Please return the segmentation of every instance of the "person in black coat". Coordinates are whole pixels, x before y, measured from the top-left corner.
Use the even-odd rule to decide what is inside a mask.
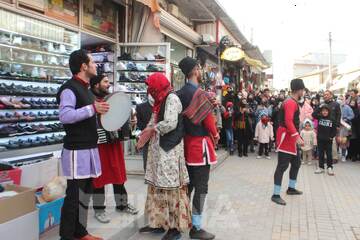
[[[238,156],[241,157],[243,156],[246,157],[248,156],[248,146],[252,138],[253,134],[252,122],[249,113],[248,107],[245,103],[240,103],[238,108],[236,108],[234,119],[235,131],[235,135],[237,139],[238,149]]]
[[[359,160],[359,156],[360,150],[359,152],[360,134],[360,114],[358,106],[356,99],[352,99],[354,100],[350,100],[349,105],[353,111],[354,115],[354,117],[351,122],[351,130],[350,145],[348,151],[348,155],[353,162],[357,161]]]
[[[136,105],[136,112],[137,122],[137,126],[141,131],[145,129],[151,118],[152,112],[151,97],[149,100],[143,103]],[[146,167],[148,150],[148,144],[149,143],[145,144],[142,150],[143,152],[143,163],[144,171],[146,171]]]

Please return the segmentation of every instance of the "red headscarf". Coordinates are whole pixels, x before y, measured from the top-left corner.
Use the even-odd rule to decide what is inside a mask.
[[[157,119],[157,116],[160,111],[161,106],[170,92],[174,90],[173,89],[169,81],[164,74],[158,73],[154,73],[149,76],[145,82],[147,84],[148,88],[148,94],[149,94],[154,98],[153,113],[155,113]]]

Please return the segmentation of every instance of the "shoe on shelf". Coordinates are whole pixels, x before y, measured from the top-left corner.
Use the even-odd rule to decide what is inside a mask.
[[[139,229],[139,233],[158,233],[156,234],[164,233],[165,231],[165,229],[161,227],[159,228],[153,228],[149,226],[145,226]]]
[[[286,193],[289,195],[302,195],[303,193],[303,192],[298,190],[294,188],[289,188],[291,187],[288,188]]]
[[[118,207],[116,209],[117,211],[127,213],[133,215],[134,215],[138,214],[139,210],[138,210],[133,206],[131,204],[127,204],[127,206],[126,207],[122,209]]]
[[[22,37],[20,36],[14,36],[13,39],[13,43],[12,41],[13,45],[17,46],[21,46],[22,44]]]
[[[335,174],[332,167],[329,167],[327,170],[328,175],[330,176],[334,176]]]
[[[202,239],[211,240],[215,238],[215,235],[212,234],[202,229],[199,230],[194,227],[193,226],[189,233],[190,238],[193,239]]]
[[[177,240],[181,238],[181,233],[176,229],[169,229],[165,235],[160,239],[163,240]]]
[[[110,218],[105,211],[97,211],[99,212],[95,212],[94,216],[96,220],[97,220],[101,223],[110,223],[111,219]]]
[[[272,195],[271,200],[275,203],[281,205],[286,205],[286,202],[282,199],[280,195]]]
[[[322,168],[317,168],[315,172],[315,174],[321,174],[325,172],[326,171]]]

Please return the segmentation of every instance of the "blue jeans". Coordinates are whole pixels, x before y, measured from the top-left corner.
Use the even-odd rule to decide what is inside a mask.
[[[227,148],[232,151],[233,149],[233,129],[231,128],[229,129],[225,129],[226,135]]]

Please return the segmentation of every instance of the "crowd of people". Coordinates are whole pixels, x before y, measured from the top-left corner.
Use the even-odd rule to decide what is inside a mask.
[[[179,66],[186,78],[186,85],[176,93],[165,75],[158,73],[151,74],[146,81],[148,89],[148,101],[136,106],[137,125],[141,132],[137,140],[136,148],[143,151],[145,178],[145,182],[148,186],[145,206],[146,226],[139,229],[140,233],[165,233],[161,240],[179,239],[182,233],[188,231],[191,239],[214,239],[215,235],[203,229],[204,206],[208,188],[211,166],[217,163],[216,147],[222,142],[231,155],[235,153],[234,145],[236,141],[239,158],[248,157],[248,150],[253,153],[258,145],[257,157],[270,159],[270,150],[278,151],[278,161],[274,176],[274,190],[271,200],[279,205],[287,205],[280,196],[283,174],[290,165],[288,190],[285,192],[290,195],[299,195],[303,193],[296,188],[297,176],[301,164],[312,164],[314,159],[320,159],[315,173],[320,174],[325,172],[325,156],[328,175],[334,175],[333,164],[337,162],[339,152],[342,161],[350,160],[359,161],[360,123],[359,111],[360,101],[357,90],[351,90],[344,96],[334,96],[331,91],[312,93],[306,90],[302,79],[291,80],[289,93],[283,91],[271,94],[269,89],[252,92],[243,91],[235,93],[232,88],[225,89],[222,102],[212,93],[201,88],[201,68],[195,59],[187,57],[180,61]],[[110,106],[105,100],[109,93],[110,83],[106,76],[97,76],[96,65],[91,56],[85,50],[77,50],[70,55],[69,64],[74,77],[62,85],[57,95],[57,101],[60,105],[59,116],[66,133],[61,159],[62,172],[67,179],[66,195],[62,209],[60,229],[61,240],[101,240],[102,238],[93,236],[87,232],[87,217],[88,205],[92,197],[95,217],[99,222],[106,223],[110,221],[105,210],[105,185],[112,184],[113,188],[117,212],[135,215],[139,211],[128,202],[125,184],[127,179],[122,141],[128,138],[127,124],[115,131],[106,131],[98,120],[109,111]]]
[[[323,152],[328,158],[328,167],[332,168],[330,157],[335,164],[339,160],[344,162],[350,160],[355,162],[360,160],[360,152],[357,147],[360,142],[360,118],[359,113],[360,105],[360,98],[356,89],[349,90],[346,94],[335,96],[330,90],[315,92],[311,92],[305,88],[304,96],[298,101],[299,109],[299,126],[300,134],[304,141],[305,145],[301,147],[301,158],[303,164],[313,164],[313,160],[323,159]],[[242,91],[236,94],[230,86],[226,92],[221,108],[222,120],[222,139],[227,139],[222,142],[231,155],[235,149],[234,143],[237,143],[238,157],[248,157],[248,151],[255,152],[254,146],[258,145],[257,158],[265,157],[270,159],[269,152],[272,150],[276,151],[275,139],[277,130],[279,126],[279,112],[284,101],[291,94],[284,90],[272,94],[268,88],[261,91],[252,91],[250,92]],[[324,165],[320,163],[319,168],[317,172],[323,169]],[[329,140],[332,140],[331,144],[327,144]],[[331,153],[328,147],[331,146]]]

